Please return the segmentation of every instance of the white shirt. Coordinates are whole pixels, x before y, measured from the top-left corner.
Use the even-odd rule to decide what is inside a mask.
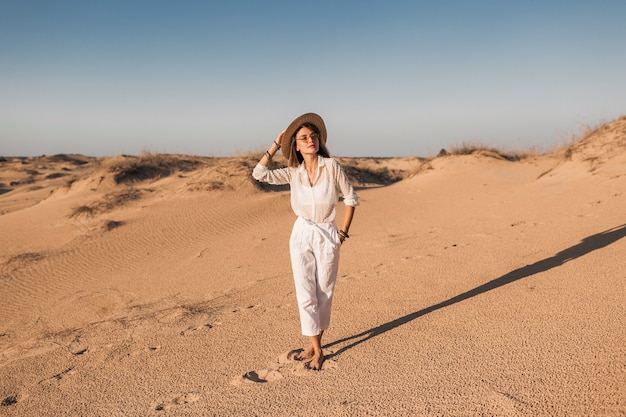
[[[298,216],[315,223],[333,223],[336,215],[336,207],[339,201],[339,192],[344,196],[344,205],[355,206],[359,204],[358,197],[341,166],[336,160],[318,155],[318,173],[315,183],[311,186],[307,172],[303,163],[296,168],[288,167],[271,170],[259,163],[254,169],[252,175],[256,180],[275,185],[290,184],[291,192],[291,205],[294,213]]]

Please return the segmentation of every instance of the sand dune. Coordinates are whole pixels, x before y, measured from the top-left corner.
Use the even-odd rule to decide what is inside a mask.
[[[217,415],[221,416],[500,415],[625,415],[626,409],[626,123],[626,116],[595,130],[572,145],[549,154],[529,156],[514,162],[491,150],[429,158],[339,158],[357,187],[361,200],[348,241],[344,244],[331,326],[324,345],[328,358],[321,372],[308,371],[292,354],[302,346],[288,255],[288,238],[294,217],[290,209],[288,190],[255,184],[250,175],[258,156],[217,158],[177,155],[150,155],[103,158],[68,155],[0,159],[0,416]]]

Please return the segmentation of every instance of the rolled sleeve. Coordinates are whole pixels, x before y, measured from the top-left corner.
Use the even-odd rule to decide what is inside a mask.
[[[355,207],[359,205],[358,196],[345,172],[342,167],[337,161],[333,160],[334,170],[336,174],[336,178],[337,184],[343,196],[343,200],[345,205]]]
[[[288,168],[282,168],[271,170],[267,167],[262,165],[263,164],[258,163],[255,167],[252,174],[253,178],[261,182],[265,182],[269,184],[276,185],[282,185],[290,183],[290,173]]]
[[[345,205],[355,207],[359,205],[358,196],[354,190],[352,188],[352,193],[350,194],[344,194],[344,203]]]

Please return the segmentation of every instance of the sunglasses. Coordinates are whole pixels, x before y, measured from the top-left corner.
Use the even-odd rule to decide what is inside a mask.
[[[304,143],[308,143],[310,139],[311,143],[312,142],[319,140],[320,136],[318,133],[312,133],[309,135],[305,135],[295,138],[298,140]]]

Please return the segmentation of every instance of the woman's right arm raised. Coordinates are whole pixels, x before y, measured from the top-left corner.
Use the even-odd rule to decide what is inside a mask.
[[[267,169],[272,158],[278,150],[284,133],[283,130],[278,136],[269,149],[266,151],[253,171],[253,176],[256,180],[276,185],[288,184],[290,180],[289,168],[272,169],[274,170]]]
[[[264,154],[259,162],[262,165],[266,167],[268,166],[272,158],[280,148],[280,146],[284,132],[284,131],[279,134],[277,138],[272,144],[270,147]]]

